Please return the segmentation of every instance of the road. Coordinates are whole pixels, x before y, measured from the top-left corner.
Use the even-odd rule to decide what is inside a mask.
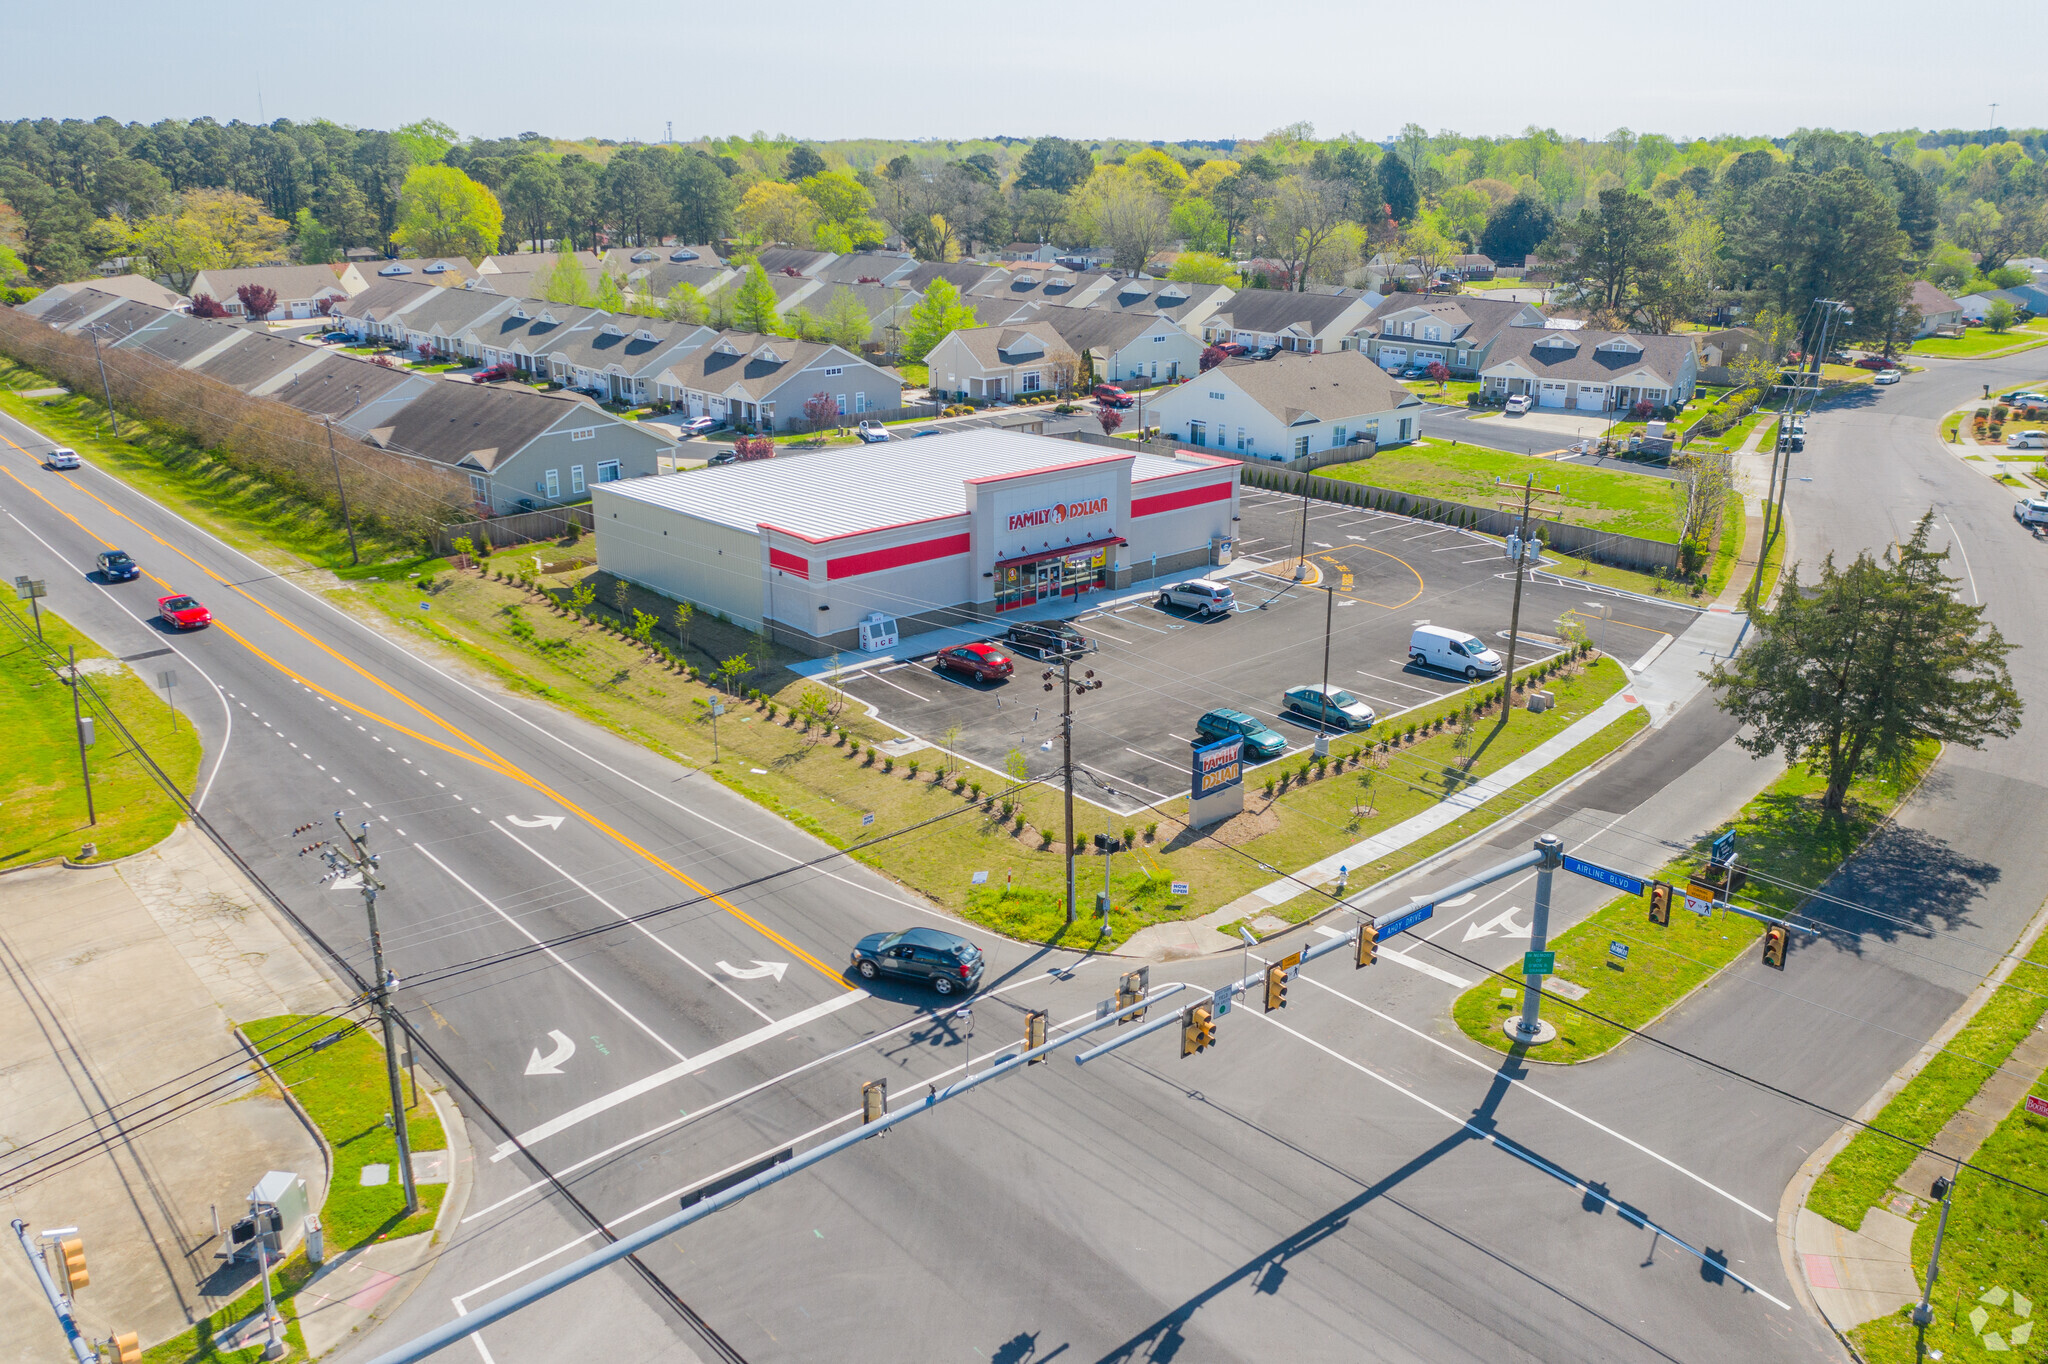
[[[1283,1013],[1234,1010],[1213,1053],[1182,1060],[1163,1033],[1083,1069],[1061,1060],[995,1084],[721,1215],[643,1258],[744,1359],[1428,1359],[1834,1359],[1828,1334],[1791,1302],[1772,1222],[1781,1188],[1833,1120],[1776,1100],[1701,1061],[1635,1044],[1598,1066],[1562,1073],[1478,1053],[1442,1029],[1452,983],[1391,961],[1362,974],[1335,960],[1304,971]],[[170,665],[209,749],[199,788],[204,813],[308,923],[362,966],[359,899],[317,884],[288,830],[337,809],[371,826],[393,889],[380,903],[403,1004],[480,1106],[478,1193],[428,1285],[350,1359],[443,1320],[593,1244],[579,1205],[620,1229],[643,1224],[691,1186],[758,1155],[850,1125],[863,1079],[886,1077],[899,1097],[1015,1041],[1024,1007],[1048,1008],[1056,1026],[1091,1018],[1125,964],[990,940],[987,994],[966,1023],[893,986],[858,992],[839,972],[850,937],[924,916],[908,893],[825,849],[702,777],[559,713],[459,676],[332,605],[310,578],[256,564],[93,469],[61,476],[33,465],[34,432],[0,423],[0,558],[50,582],[50,604],[146,671]],[[2026,774],[2022,739],[1944,758],[1883,851],[1885,875],[1838,888],[1864,909],[1919,916],[1911,929],[1874,918],[1853,948],[1804,948],[1783,977],[1740,966],[1657,1028],[1664,1040],[1837,1107],[1855,1107],[1925,1037],[2038,903],[2046,803]],[[2042,639],[2022,557],[2043,548],[2011,525],[2009,496],[1934,446],[1928,419],[1979,367],[1918,376],[1864,407],[1817,416],[1791,504],[1801,558],[1883,541],[1935,500],[2010,638]],[[1446,878],[1550,826],[1631,867],[1713,822],[1753,775],[1712,706],[1699,701],[1535,820],[1449,860]],[[649,1282],[619,1268],[479,1337],[494,1364],[624,1349],[719,1357]],[[1414,958],[1463,981],[1518,954],[1515,885],[1429,930],[1469,961],[1419,948]],[[103,589],[75,571],[110,540],[216,610],[216,629],[173,639],[146,624],[152,582]],[[1238,973],[1237,958],[1156,966],[1152,980],[1214,986]],[[1601,897],[1561,885],[1559,927]],[[533,943],[608,925],[611,931],[543,952]],[[2041,681],[2024,651],[2014,669],[2028,695]]]

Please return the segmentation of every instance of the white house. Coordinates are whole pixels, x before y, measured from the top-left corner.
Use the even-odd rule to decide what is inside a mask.
[[[201,271],[193,280],[188,292],[193,298],[203,294],[220,304],[230,315],[241,317],[246,310],[237,292],[250,285],[273,289],[276,301],[267,316],[273,319],[309,319],[363,291],[367,286],[355,266],[337,267],[322,265],[282,265]]]
[[[1657,407],[1674,406],[1689,399],[1698,381],[1699,356],[1691,337],[1609,332],[1590,329],[1567,330],[1510,328],[1495,341],[1488,364],[1480,372],[1482,392],[1497,399],[1522,393],[1532,396],[1539,407],[1604,412],[1646,401]]]
[[[1369,441],[1384,447],[1416,439],[1422,402],[1366,356],[1353,350],[1321,353],[1282,353],[1269,360],[1233,360],[1211,369],[1151,400],[1150,412],[1165,435],[1192,447],[1224,451],[1241,458],[1285,462],[1319,451]]]
[[[1923,337],[1941,330],[1962,327],[1966,314],[1963,306],[1934,285],[1925,281],[1916,281],[1909,294],[1908,306],[1918,310],[1921,319],[1915,332],[1916,337]]]

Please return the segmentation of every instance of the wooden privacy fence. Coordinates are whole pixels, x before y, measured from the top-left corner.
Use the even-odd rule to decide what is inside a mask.
[[[1504,537],[1518,528],[1519,514],[1493,508],[1481,508],[1445,499],[1422,496],[1278,467],[1246,464],[1241,471],[1241,481],[1250,486],[1328,501],[1461,526],[1487,534]],[[1612,533],[1546,518],[1532,518],[1532,525],[1549,550],[1641,571],[1677,571],[1679,560],[1678,544]]]
[[[436,554],[447,555],[454,552],[454,540],[465,537],[476,543],[487,540],[493,550],[541,541],[557,540],[568,534],[572,524],[582,533],[590,533],[594,527],[593,511],[589,506],[565,506],[511,514],[438,527],[433,535]]]

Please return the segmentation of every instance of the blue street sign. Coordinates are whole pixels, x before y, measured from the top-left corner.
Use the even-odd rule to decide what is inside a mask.
[[[1397,917],[1383,922],[1375,921],[1381,941],[1403,932],[1428,919],[1433,915],[1434,904],[1426,904],[1411,908]]]
[[[1726,864],[1734,853],[1736,837],[1734,831],[1730,830],[1716,837],[1711,846],[1711,857],[1714,862]]]
[[[1642,894],[1645,888],[1645,882],[1626,874],[1569,856],[1564,856],[1561,863],[1564,870],[1632,894]]]
[[[1608,950],[1610,956],[1626,961],[1629,955],[1629,944],[1618,941],[1611,941]]]

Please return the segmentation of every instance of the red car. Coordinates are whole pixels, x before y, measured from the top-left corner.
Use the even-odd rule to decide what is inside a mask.
[[[1133,407],[1136,402],[1117,385],[1106,383],[1099,383],[1093,390],[1093,396],[1104,406],[1121,409]]]
[[[1857,367],[1873,370],[1886,370],[1900,368],[1898,362],[1879,356],[1866,356],[1854,362]]]
[[[986,642],[977,642],[945,648],[939,651],[934,662],[935,669],[965,673],[979,680],[988,681],[1010,678],[1014,671],[1013,660],[993,644]]]
[[[472,382],[476,384],[492,383],[511,379],[517,371],[511,363],[502,362],[478,372],[472,378]]]
[[[176,630],[191,629],[209,625],[212,621],[211,613],[196,599],[184,594],[174,594],[159,598],[157,604],[158,615],[167,625]]]
[[[1218,342],[1215,347],[1229,357],[1241,357],[1247,354],[1249,349],[1245,344],[1233,342]]]

